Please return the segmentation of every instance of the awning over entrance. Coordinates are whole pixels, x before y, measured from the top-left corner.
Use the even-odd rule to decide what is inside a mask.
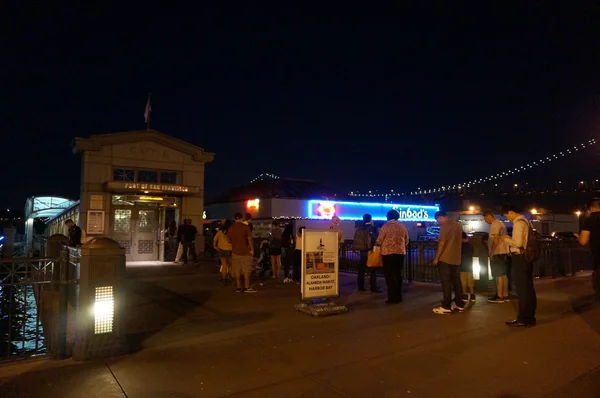
[[[79,202],[60,197],[38,196],[40,197],[31,197],[27,199],[25,209],[25,219],[34,218],[48,217],[50,218],[54,217],[60,213]]]

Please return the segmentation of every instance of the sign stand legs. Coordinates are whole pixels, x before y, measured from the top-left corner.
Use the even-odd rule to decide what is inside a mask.
[[[295,305],[296,310],[316,317],[323,316],[327,316],[340,314],[348,312],[348,308],[343,305],[337,304],[330,299],[317,299],[298,304]]]

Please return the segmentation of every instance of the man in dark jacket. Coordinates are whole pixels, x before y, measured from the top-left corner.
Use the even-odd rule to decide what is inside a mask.
[[[81,228],[74,223],[73,220],[69,219],[64,222],[68,228],[68,246],[73,247],[80,247],[82,244],[81,239],[82,241],[82,232]]]
[[[198,232],[197,228],[192,225],[191,219],[184,220],[184,224],[179,227],[178,236],[183,247],[183,251],[182,256],[184,265],[188,263],[188,250],[191,251],[194,263],[194,264],[198,264],[195,243],[196,236]]]

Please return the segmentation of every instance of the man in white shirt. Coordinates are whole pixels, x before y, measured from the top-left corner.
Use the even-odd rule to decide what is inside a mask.
[[[515,206],[511,205],[504,205],[501,209],[501,214],[513,223],[512,237],[505,235],[502,238],[509,248],[512,259],[512,270],[516,292],[518,300],[518,311],[516,319],[506,322],[507,326],[518,327],[530,327],[536,325],[536,321],[535,314],[537,306],[537,300],[533,280],[533,263],[526,260],[523,252],[527,245],[530,224],[528,220],[518,212]]]
[[[509,249],[501,237],[507,235],[507,229],[503,222],[499,221],[491,210],[486,210],[483,214],[485,222],[490,225],[488,245],[491,273],[496,283],[496,294],[487,301],[491,303],[504,303],[509,301],[507,268]]]

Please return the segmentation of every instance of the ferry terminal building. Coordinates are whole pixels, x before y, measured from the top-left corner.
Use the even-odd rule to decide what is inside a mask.
[[[87,138],[75,138],[72,151],[82,157],[80,200],[47,221],[47,236],[59,233],[66,234],[65,219],[73,219],[82,229],[88,237],[106,236],[116,241],[126,250],[127,261],[155,261],[163,259],[165,251],[163,233],[167,225],[174,220],[179,225],[183,219],[189,218],[198,227],[197,248],[200,252],[203,248],[202,230],[204,206],[204,187],[205,165],[213,161],[215,155],[199,147],[154,130],[142,130],[129,132],[94,135]]]

